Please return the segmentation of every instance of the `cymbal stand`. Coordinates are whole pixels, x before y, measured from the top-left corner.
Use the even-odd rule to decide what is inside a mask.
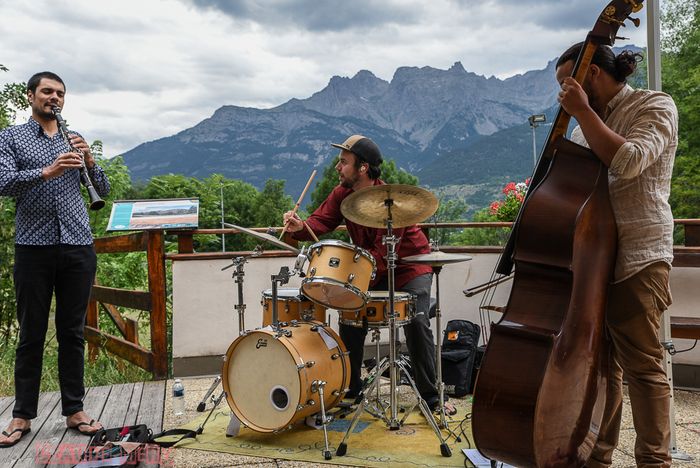
[[[380,377],[388,366],[390,373],[390,416],[388,422],[390,430],[398,430],[408,416],[408,412],[399,423],[398,416],[397,385],[399,372],[403,372],[407,379],[418,401],[418,407],[433,430],[440,443],[440,450],[443,457],[451,457],[451,450],[444,439],[432,415],[427,403],[421,396],[411,376],[402,360],[397,360],[396,337],[395,292],[395,278],[394,274],[397,259],[396,246],[400,239],[394,235],[391,209],[394,199],[388,198],[384,201],[388,214],[386,221],[387,225],[387,233],[383,238],[383,243],[387,245],[387,280],[389,292],[389,361],[384,361],[381,367],[379,365],[375,368],[376,374],[360,403],[344,436],[336,451],[336,455],[341,456],[345,455],[347,451],[347,440],[368,403],[368,397],[379,383]]]
[[[244,318],[246,306],[243,300],[243,285],[245,273],[244,272],[244,265],[247,261],[246,257],[239,256],[232,259],[232,264],[220,269],[223,271],[233,267],[235,267],[232,277],[237,285],[237,303],[233,308],[238,312],[239,324],[239,334],[243,334],[245,331]],[[198,412],[205,412],[207,399],[211,396],[223,378],[220,376],[216,376],[210,387],[196,408]],[[213,402],[215,399],[213,396],[212,398]]]
[[[449,432],[449,428],[445,413],[444,403],[444,384],[442,374],[441,350],[442,342],[441,310],[440,305],[440,289],[439,274],[442,268],[442,265],[433,265],[432,269],[435,275],[436,281],[436,308],[435,312],[437,329],[435,357],[436,361],[437,387],[439,399],[440,426],[448,430]]]
[[[243,285],[245,273],[244,272],[244,264],[248,261],[244,256],[239,256],[232,259],[232,264],[222,268],[222,271],[232,267],[235,267],[232,277],[237,285],[237,296],[238,302],[233,308],[238,312],[239,322],[239,334],[243,334],[245,330],[244,319],[246,306],[243,300]]]

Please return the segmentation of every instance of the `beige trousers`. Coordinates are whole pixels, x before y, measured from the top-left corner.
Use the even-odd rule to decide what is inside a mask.
[[[664,352],[659,340],[661,317],[672,301],[669,285],[670,266],[664,262],[658,262],[650,265],[629,279],[611,286],[606,319],[608,331],[611,339],[612,361],[604,415],[597,442],[587,467],[606,467],[611,465],[613,451],[618,443],[622,411],[622,385],[623,371],[627,383],[636,437],[634,455],[638,467],[668,467],[672,463],[669,451],[670,441],[670,387],[662,364]]]

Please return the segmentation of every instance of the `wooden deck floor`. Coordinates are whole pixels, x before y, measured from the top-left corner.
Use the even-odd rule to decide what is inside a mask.
[[[13,447],[0,449],[0,467],[72,467],[77,461],[91,439],[65,427],[65,418],[61,415],[60,392],[52,392],[40,394],[37,418],[32,421],[31,432],[23,437],[21,441]],[[162,431],[164,402],[166,385],[166,381],[153,381],[88,388],[84,401],[84,409],[90,416],[98,419],[107,428],[120,427],[126,425],[145,424],[156,433]],[[4,427],[11,418],[14,397],[2,397],[0,401],[0,423]],[[151,451],[148,456],[148,460],[158,460],[159,453]],[[158,467],[157,463],[147,464],[143,463],[139,466]]]

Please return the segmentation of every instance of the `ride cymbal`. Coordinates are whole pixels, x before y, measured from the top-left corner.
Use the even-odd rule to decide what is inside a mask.
[[[417,186],[402,184],[387,184],[367,187],[361,189],[353,193],[343,200],[340,207],[343,215],[346,219],[363,226],[375,228],[386,228],[390,205],[391,211],[392,225],[395,229],[416,224],[423,221],[435,213],[438,207],[438,199],[430,192]]]

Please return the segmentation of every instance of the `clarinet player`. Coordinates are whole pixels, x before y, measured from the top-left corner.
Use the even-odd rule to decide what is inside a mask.
[[[42,370],[43,350],[52,298],[55,292],[55,322],[58,345],[58,366],[62,411],[67,426],[85,435],[92,435],[103,426],[83,411],[84,383],[84,341],[83,330],[87,306],[96,269],[96,259],[86,206],[81,195],[80,176],[83,161],[97,193],[105,197],[111,188],[104,172],[95,161],[86,142],[80,135],[72,133],[68,143],[59,131],[53,108],[63,108],[66,89],[62,79],[52,72],[41,72],[32,76],[27,83],[27,94],[32,114],[28,122],[0,131],[0,195],[13,197],[16,201],[14,282],[20,334],[16,352],[15,369],[15,403],[11,420],[0,436],[0,447],[11,447],[30,431],[31,420],[36,417]]]

